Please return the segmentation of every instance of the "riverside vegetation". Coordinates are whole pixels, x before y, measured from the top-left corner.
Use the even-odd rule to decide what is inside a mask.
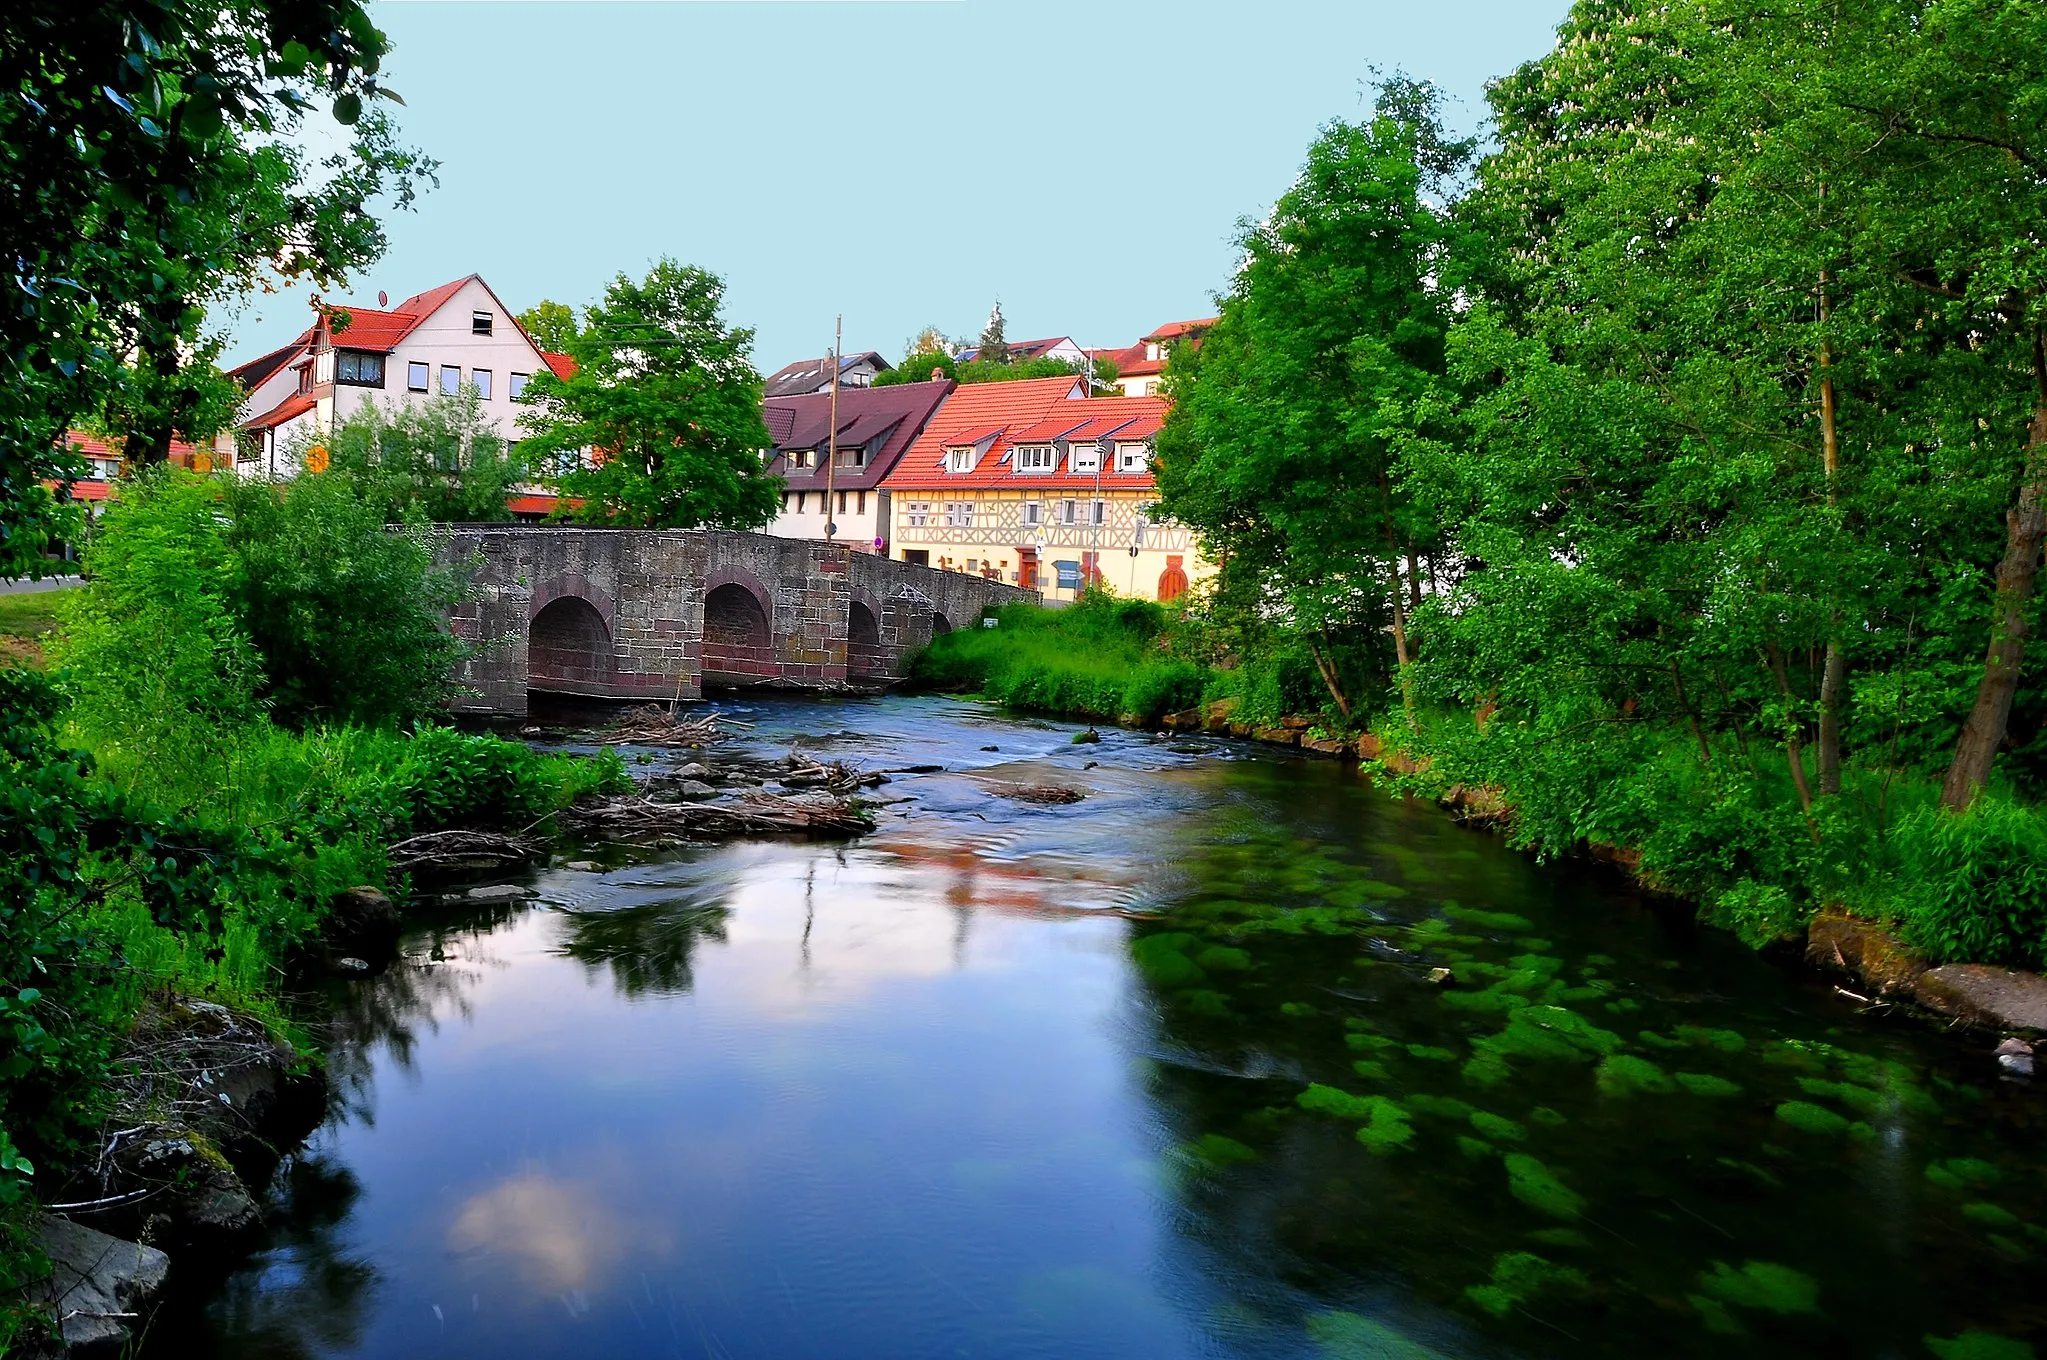
[[[1366,119],[1327,125],[1271,214],[1242,232],[1242,259],[1203,343],[1172,352],[1156,467],[1163,511],[1196,530],[1219,570],[1186,614],[1104,626],[1099,609],[942,641],[925,673],[1028,705],[1155,718],[1166,702],[1237,693],[1252,723],[1303,713],[1343,733],[1369,730],[1426,767],[1402,787],[1496,789],[1512,839],[1547,854],[1594,842],[1639,851],[1641,873],[1757,943],[1795,932],[1825,902],[1895,923],[1937,959],[2047,964],[2047,690],[2027,663],[2047,511],[2047,213],[2047,12],[1994,0],[1716,7],[1580,0],[1550,53],[1491,84],[1491,150],[1444,133],[1431,86],[1388,79]]]
[[[38,1269],[30,1233],[37,1202],[93,1198],[74,1191],[116,1101],[109,1074],[138,1017],[196,999],[253,1019],[285,1043],[298,1038],[279,991],[297,960],[317,943],[330,902],[359,884],[399,890],[384,849],[400,836],[458,826],[531,830],[582,795],[629,787],[618,757],[543,756],[520,744],[431,725],[444,703],[457,646],[440,620],[458,585],[434,560],[425,524],[387,533],[379,492],[339,473],[305,476],[285,488],[161,469],[126,483],[85,556],[92,583],[67,594],[47,673],[0,668],[0,878],[0,942],[7,978],[22,981],[0,1004],[7,1056],[0,1068],[0,1285],[12,1292]],[[6,1314],[0,1341],[31,1317]]]

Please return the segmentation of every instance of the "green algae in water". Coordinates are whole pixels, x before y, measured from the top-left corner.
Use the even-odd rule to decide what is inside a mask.
[[[1883,1093],[1863,1086],[1811,1077],[1799,1078],[1798,1084],[1806,1093],[1820,1099],[1833,1099],[1862,1114],[1875,1114],[1887,1103]]]
[[[1174,932],[1147,936],[1131,942],[1130,951],[1133,958],[1149,982],[1164,988],[1181,988],[1194,986],[1206,979],[1206,973],[1184,952],[1188,947],[1197,943],[1197,936]]]
[[[1296,1019],[1312,1017],[1319,1014],[1318,1009],[1310,1004],[1292,1001],[1283,1003],[1280,1008],[1281,1014],[1287,1017]]]
[[[1562,1289],[1583,1290],[1588,1282],[1583,1273],[1572,1267],[1558,1265],[1532,1252],[1504,1253],[1496,1259],[1488,1284],[1466,1287],[1465,1296],[1494,1317],[1503,1317],[1519,1304],[1544,1292]]]
[[[1502,984],[1496,984],[1480,991],[1445,991],[1440,998],[1443,1005],[1452,1009],[1482,1013],[1503,1013],[1533,1004],[1528,998]]]
[[[1509,1188],[1516,1198],[1539,1212],[1558,1218],[1577,1218],[1582,1214],[1584,1198],[1563,1184],[1541,1161],[1525,1154],[1508,1154],[1504,1159],[1509,1178]]]
[[[1585,963],[1599,967],[1614,967],[1618,961],[1615,957],[1599,953],[1585,955]]]
[[[1443,915],[1462,924],[1511,933],[1525,933],[1533,930],[1535,924],[1527,918],[1513,913],[1488,911],[1460,906],[1454,903],[1445,903],[1441,908]]]
[[[1354,1051],[1381,1053],[1401,1046],[1398,1041],[1381,1035],[1359,1032],[1352,1032],[1345,1035],[1346,1045]]]
[[[1712,1270],[1701,1274],[1697,1283],[1703,1294],[1728,1305],[1783,1315],[1817,1312],[1818,1286],[1813,1278],[1785,1265],[1750,1260],[1738,1270],[1715,1260]]]
[[[1416,1043],[1406,1045],[1406,1050],[1409,1055],[1419,1060],[1439,1062],[1455,1062],[1458,1056],[1454,1051],[1447,1048]]]
[[[1708,1331],[1716,1335],[1735,1336],[1746,1336],[1746,1329],[1721,1301],[1700,1295],[1688,1293],[1683,1297],[1699,1314]]]
[[[1715,1075],[1679,1072],[1673,1078],[1681,1088],[1694,1095],[1717,1098],[1739,1095],[1743,1088],[1737,1083]]]
[[[1641,1010],[1640,1003],[1632,998],[1621,998],[1617,1000],[1606,1002],[1603,1007],[1608,1011],[1618,1014],[1631,1014]]]
[[[1592,1243],[1582,1232],[1566,1227],[1549,1227],[1530,1231],[1525,1236],[1530,1240],[1550,1247],[1589,1248]]]
[[[1198,989],[1182,992],[1181,997],[1189,1010],[1196,1014],[1216,1018],[1225,1017],[1232,1013],[1228,998],[1223,994],[1212,990]]]
[[[1536,937],[1523,937],[1515,941],[1516,946],[1526,951],[1545,954],[1551,951],[1556,947],[1554,942],[1550,940]]]
[[[1747,1049],[1747,1038],[1737,1031],[1693,1026],[1680,1024],[1674,1027],[1673,1032],[1678,1039],[1697,1046],[1713,1048],[1729,1054],[1739,1054]]]
[[[1555,1128],[1561,1127],[1568,1123],[1567,1117],[1550,1107],[1536,1107],[1529,1113],[1531,1121],[1544,1127]]]
[[[1369,1080],[1385,1082],[1391,1080],[1391,1074],[1383,1064],[1375,1060],[1360,1059],[1354,1061],[1351,1065],[1354,1072]]]
[[[1962,1214],[1977,1225],[1992,1229],[2009,1230],[2019,1228],[2021,1224],[2017,1216],[2000,1206],[1989,1202],[1978,1201],[1962,1205]]]
[[[1474,1107],[1456,1098],[1418,1092],[1406,1098],[1407,1108],[1413,1113],[1459,1120],[1468,1119],[1474,1112]]]
[[[1456,1145],[1464,1156],[1471,1160],[1478,1161],[1496,1154],[1497,1150],[1494,1145],[1482,1139],[1466,1135],[1459,1135],[1455,1140]]]
[[[1653,1031],[1645,1030],[1638,1032],[1637,1039],[1650,1047],[1665,1050],[1682,1050],[1690,1047],[1682,1040],[1669,1038]]]
[[[1375,1155],[1384,1155],[1408,1147],[1413,1137],[1413,1130],[1402,1107],[1395,1101],[1382,1097],[1375,1097],[1370,1122],[1356,1131],[1355,1139]]]
[[[1504,1068],[1508,1059],[1587,1061],[1617,1052],[1623,1045],[1619,1035],[1599,1027],[1574,1012],[1553,1006],[1530,1006],[1513,1012],[1506,1027],[1502,1032],[1473,1041],[1474,1059],[1464,1067],[1466,1079],[1489,1085],[1507,1075]]]
[[[1813,1134],[1838,1136],[1847,1132],[1851,1122],[1836,1112],[1806,1101],[1788,1101],[1777,1106],[1775,1113],[1777,1119],[1801,1131]]]
[[[2001,1179],[2001,1172],[1994,1164],[1976,1158],[1952,1158],[1930,1164],[1923,1173],[1929,1182],[1941,1188],[1956,1191],[1968,1188],[1985,1187],[1995,1184]]]
[[[1526,1138],[1526,1128],[1516,1121],[1487,1111],[1473,1111],[1469,1117],[1469,1122],[1476,1131],[1495,1141],[1518,1142]]]
[[[1408,1337],[1387,1325],[1351,1312],[1332,1312],[1309,1317],[1306,1327],[1309,1336],[1327,1360],[1451,1360],[1448,1356]]]
[[[1194,956],[1194,962],[1200,968],[1210,971],[1243,971],[1251,968],[1251,957],[1249,953],[1241,949],[1223,945],[1211,945]]]
[[[2035,1360],[2036,1352],[2029,1343],[1989,1333],[1971,1330],[1950,1339],[1937,1338],[1929,1334],[1922,1338],[1924,1344],[1940,1360]]]
[[[1261,1155],[1246,1144],[1221,1134],[1210,1133],[1195,1141],[1181,1146],[1175,1152],[1181,1159],[1204,1168],[1220,1170],[1236,1165],[1261,1161]]]
[[[1625,1097],[1639,1092],[1652,1093],[1667,1093],[1676,1089],[1673,1081],[1660,1067],[1648,1060],[1623,1054],[1607,1057],[1595,1071],[1595,1079],[1600,1090],[1607,1095]]]

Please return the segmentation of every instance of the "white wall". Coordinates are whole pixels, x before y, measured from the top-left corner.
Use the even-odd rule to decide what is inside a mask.
[[[526,409],[511,400],[510,379],[514,371],[530,376],[547,370],[538,352],[526,339],[509,313],[478,280],[471,279],[435,313],[428,317],[386,358],[385,383],[381,389],[335,384],[334,420],[345,419],[365,402],[413,404],[441,393],[441,367],[459,367],[463,383],[471,382],[478,367],[491,371],[491,394],[481,405],[485,419],[495,423],[500,436],[514,441],[521,437],[517,418]],[[424,393],[408,391],[408,364],[421,361],[427,365],[427,389]],[[487,337],[472,334],[472,312],[481,310],[493,313],[493,334]],[[347,348],[347,331],[336,337],[337,348]]]
[[[886,535],[887,521],[881,512],[885,494],[876,488],[865,491],[865,511],[860,510],[860,492],[846,491],[846,510],[830,517],[839,527],[834,542],[857,548],[871,549],[877,534]],[[827,517],[823,512],[821,490],[807,490],[802,493],[804,508],[800,514],[792,508],[797,491],[783,492],[784,509],[762,531],[775,536],[808,539],[824,539]]]

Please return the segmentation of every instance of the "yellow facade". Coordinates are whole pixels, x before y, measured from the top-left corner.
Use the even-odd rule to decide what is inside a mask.
[[[1153,519],[1156,490],[1074,488],[1062,486],[1023,488],[983,486],[891,491],[891,551],[898,559],[979,575],[1041,590],[1047,600],[1075,599],[1090,570],[1120,596],[1149,599],[1171,598],[1214,570],[1199,554],[1190,531],[1174,522]]]

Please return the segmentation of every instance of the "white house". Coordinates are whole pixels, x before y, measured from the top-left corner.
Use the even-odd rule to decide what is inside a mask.
[[[549,369],[563,376],[574,370],[567,356],[543,353],[501,300],[477,274],[408,298],[389,311],[323,304],[313,326],[290,344],[232,370],[247,392],[236,450],[238,466],[245,471],[284,476],[298,469],[282,465],[299,434],[322,435],[369,401],[407,404],[473,386],[486,416],[507,440],[517,440],[520,408],[514,402],[534,373]]]

